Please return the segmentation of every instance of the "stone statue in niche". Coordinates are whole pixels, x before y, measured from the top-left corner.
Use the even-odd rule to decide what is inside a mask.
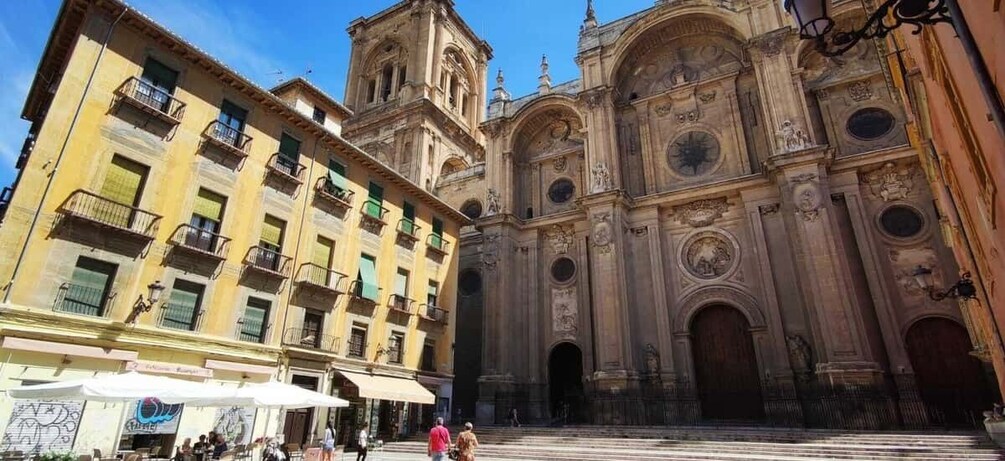
[[[801,375],[811,373],[813,369],[811,350],[807,341],[801,335],[785,335],[786,342],[790,363],[794,372]]]
[[[592,176],[591,193],[598,193],[607,191],[612,188],[610,172],[605,162],[597,162],[591,170]]]
[[[732,267],[733,259],[733,249],[732,245],[716,234],[710,232],[701,234],[692,239],[685,252],[685,258],[686,268],[695,276],[702,279],[711,279],[722,276]]]
[[[804,131],[790,120],[784,120],[777,134],[779,139],[783,152],[788,153],[806,149],[813,146],[808,136]]]
[[[646,371],[651,376],[659,376],[661,369],[660,356],[657,350],[651,343],[646,343],[645,352]]]
[[[493,188],[489,188],[487,198],[487,209],[486,216],[489,216],[497,214],[500,212],[500,197],[498,192]]]

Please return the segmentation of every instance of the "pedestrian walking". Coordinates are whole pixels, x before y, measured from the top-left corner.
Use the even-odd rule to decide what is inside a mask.
[[[478,446],[477,438],[473,432],[473,427],[472,423],[468,422],[465,425],[465,430],[459,435],[457,440],[458,460],[461,461],[475,461],[474,451]]]
[[[365,428],[363,428],[359,431],[358,435],[357,446],[358,444],[357,457],[357,461],[365,461],[367,456],[368,438],[368,434]]]
[[[516,408],[512,407],[509,413],[509,418],[511,423],[511,427],[520,427],[521,424],[520,424],[518,416],[518,412]]]
[[[436,418],[435,426],[431,429],[429,434],[428,453],[432,461],[447,461],[447,453],[451,443],[449,431],[443,424],[444,420],[441,416]]]
[[[331,421],[326,422],[326,427],[322,443],[322,461],[333,461],[334,457],[336,434]]]

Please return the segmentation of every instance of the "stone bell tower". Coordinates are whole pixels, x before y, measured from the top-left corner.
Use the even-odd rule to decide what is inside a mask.
[[[353,21],[347,30],[353,42],[344,102],[355,113],[345,124],[342,136],[431,192],[440,177],[484,161],[484,138],[477,128],[483,120],[486,103],[487,62],[492,58],[492,48],[476,35],[457,13],[452,0],[405,0],[372,16]]]

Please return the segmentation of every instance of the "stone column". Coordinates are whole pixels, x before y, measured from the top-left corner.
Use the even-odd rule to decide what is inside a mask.
[[[830,187],[825,166],[830,156],[824,147],[771,157],[767,162],[769,170],[775,174],[782,192],[782,212],[787,214],[786,223],[792,236],[802,294],[815,325],[818,348],[817,378],[823,382],[834,384],[873,384],[882,381],[881,370],[869,347],[863,319],[849,274],[849,266],[843,255],[842,243],[835,223]]]
[[[657,332],[657,344],[660,361],[660,380],[664,387],[672,386],[676,376],[674,370],[672,324],[668,302],[669,296],[664,264],[665,256],[660,235],[659,210],[654,207],[645,211],[646,216],[642,222],[643,226],[634,228],[632,232],[642,232],[647,241],[649,257],[648,264],[651,268],[651,285],[653,289],[656,328]]]

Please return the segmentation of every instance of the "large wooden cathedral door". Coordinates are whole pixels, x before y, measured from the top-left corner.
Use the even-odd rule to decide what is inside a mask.
[[[696,385],[704,419],[758,420],[764,417],[760,382],[753,342],[748,321],[741,312],[731,307],[718,305],[704,308],[693,318],[690,329],[691,333]]]
[[[964,327],[949,319],[932,317],[918,320],[908,331],[906,338],[907,351],[915,373],[921,399],[926,405],[930,422],[934,424],[961,425],[970,425],[981,422],[981,412],[990,408],[995,398],[989,386],[980,361],[969,354],[972,348],[968,333]]]

